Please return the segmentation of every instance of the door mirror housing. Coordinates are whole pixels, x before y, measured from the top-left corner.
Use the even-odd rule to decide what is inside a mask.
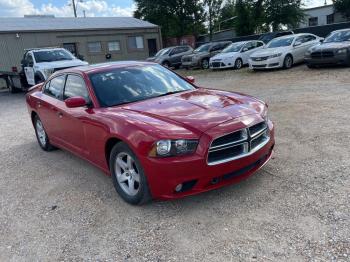
[[[69,98],[64,101],[66,105],[68,108],[72,108],[83,107],[87,105],[87,104],[86,100],[82,97],[80,97],[76,96],[78,97],[73,97]]]
[[[242,49],[242,52],[247,52],[249,49],[246,47]]]
[[[294,43],[294,47],[300,46],[302,43],[301,41],[297,41]]]
[[[325,42],[324,41],[324,38],[322,38],[318,41],[321,43]]]
[[[195,78],[192,76],[186,76],[185,79],[189,82],[193,84],[195,83]]]

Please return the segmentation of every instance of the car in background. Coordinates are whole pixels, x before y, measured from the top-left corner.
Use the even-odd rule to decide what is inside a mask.
[[[39,145],[46,152],[58,147],[67,150],[89,161],[111,176],[116,190],[125,201],[131,204],[141,204],[153,199],[174,199],[196,194],[236,183],[248,178],[261,168],[271,159],[275,143],[273,122],[268,118],[268,105],[256,98],[238,93],[208,89],[196,86],[193,78],[179,76],[170,70],[158,64],[143,62],[115,62],[115,63],[95,65],[64,70],[54,74],[47,81],[32,88],[26,96],[27,105]]]
[[[211,57],[219,53],[229,45],[233,42],[230,41],[225,41],[221,42],[214,42],[201,45],[201,46],[194,50],[192,54],[186,55],[182,57],[182,67],[187,69],[190,68],[197,68],[208,69],[209,67],[209,61]]]
[[[338,30],[333,32],[320,44],[311,48],[307,51],[305,55],[305,59],[306,63],[309,68],[313,68],[322,65],[345,65],[350,66],[350,29],[344,29],[342,30]]]
[[[187,55],[192,53],[193,52],[193,48],[191,46],[187,45],[182,45],[184,46],[175,46],[162,49],[153,57],[148,58],[147,61],[150,62],[154,62],[170,68],[170,67],[179,68],[181,65],[181,60],[184,55]]]
[[[240,42],[237,42],[230,45],[223,50],[218,54],[211,58],[209,64],[211,69],[219,69],[230,68],[241,69],[244,65],[248,65],[249,56],[254,52],[264,47],[266,45],[261,41],[244,41]]]
[[[251,69],[255,70],[262,69],[283,68],[288,69],[292,67],[293,65],[304,61],[305,53],[309,48],[320,43],[323,38],[321,38],[315,35],[311,34],[301,33],[303,34],[297,34],[280,37],[274,39],[267,44],[265,48],[253,53],[249,60],[249,65]]]
[[[286,36],[287,35],[291,35],[295,33],[292,31],[282,31],[278,32],[272,32],[264,34],[257,40],[262,41],[266,44],[270,42],[272,40],[278,37]]]

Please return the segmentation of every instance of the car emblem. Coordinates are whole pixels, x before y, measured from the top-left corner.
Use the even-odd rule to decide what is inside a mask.
[[[259,58],[256,58],[256,61],[261,61],[263,59]]]

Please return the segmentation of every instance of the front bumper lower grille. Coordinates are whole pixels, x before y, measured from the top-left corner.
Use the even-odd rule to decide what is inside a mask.
[[[215,139],[212,143],[209,149],[208,157],[207,161],[209,165],[216,165],[221,164],[235,160],[252,154],[260,149],[267,144],[270,138],[269,135],[268,123],[264,121],[249,127],[220,137]]]

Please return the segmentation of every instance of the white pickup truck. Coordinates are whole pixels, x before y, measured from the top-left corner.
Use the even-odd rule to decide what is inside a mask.
[[[88,65],[88,63],[84,61],[80,60],[73,56],[70,52],[63,48],[42,48],[40,49],[28,49],[24,54],[21,64],[22,69],[18,74],[17,68],[13,68],[12,72],[0,72],[0,78],[5,79],[7,85],[11,92],[15,92],[18,90],[24,90],[33,85],[43,82],[53,73],[59,70],[74,67]]]

